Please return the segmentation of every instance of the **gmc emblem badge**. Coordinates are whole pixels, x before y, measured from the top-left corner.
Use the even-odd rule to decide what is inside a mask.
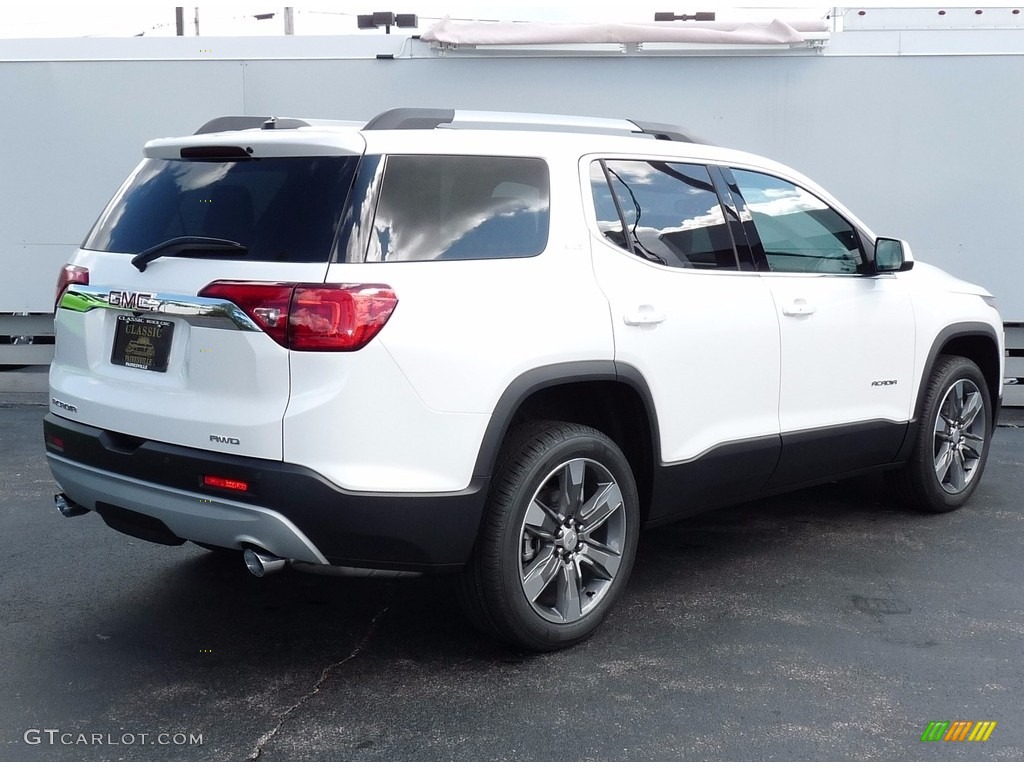
[[[113,307],[135,310],[156,310],[159,305],[155,293],[145,292],[117,291],[113,290],[108,293],[107,301]]]

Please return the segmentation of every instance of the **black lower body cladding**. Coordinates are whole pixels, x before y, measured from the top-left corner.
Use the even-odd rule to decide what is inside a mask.
[[[117,435],[50,414],[44,418],[44,437],[52,466],[56,460],[72,462],[115,476],[191,493],[199,493],[264,508],[280,514],[307,537],[332,565],[380,569],[431,572],[458,570],[468,559],[476,537],[487,487],[487,478],[476,478],[466,490],[453,493],[369,493],[344,490],[309,468],[276,461],[235,456]],[[203,486],[204,475],[238,478],[248,483],[248,490],[239,492]],[[109,501],[130,510],[130,498]]]

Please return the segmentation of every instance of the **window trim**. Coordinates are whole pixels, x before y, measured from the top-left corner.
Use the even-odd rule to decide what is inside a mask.
[[[613,203],[616,209],[624,239],[630,244],[628,252],[645,260],[650,261],[641,255],[636,253],[635,246],[627,234],[627,225],[624,211],[619,197],[615,194],[611,171],[608,168],[606,159],[602,158],[596,161],[601,168]],[[592,182],[587,188],[593,198],[593,187]],[[601,234],[602,238],[616,245],[602,232]],[[595,214],[594,218],[596,222],[596,201],[595,204]]]
[[[343,214],[332,250],[331,263],[365,263],[369,245],[369,230],[375,217],[387,156],[383,154],[365,154],[361,157],[351,185]],[[364,207],[363,202],[368,200],[371,204]]]
[[[743,213],[746,204],[738,194],[734,196],[733,189],[734,183],[730,185],[724,172],[729,170],[719,165],[707,165],[708,169],[729,225],[729,231],[737,258],[739,271],[759,271],[755,256],[743,223]]]

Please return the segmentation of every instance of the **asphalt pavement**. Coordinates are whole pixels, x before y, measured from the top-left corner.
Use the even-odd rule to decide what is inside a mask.
[[[949,515],[923,516],[893,505],[880,482],[867,477],[718,511],[644,534],[631,584],[621,603],[594,637],[573,649],[545,655],[523,654],[478,635],[461,615],[448,580],[430,578],[383,581],[316,576],[290,571],[259,580],[246,573],[241,557],[226,559],[191,545],[169,548],[132,539],[108,529],[95,513],[68,520],[57,514],[40,436],[45,397],[24,395],[0,404],[0,760],[1007,760],[1024,760],[1024,428],[1012,413],[996,433],[985,478],[968,507]],[[987,741],[921,741],[933,721],[997,722]]]

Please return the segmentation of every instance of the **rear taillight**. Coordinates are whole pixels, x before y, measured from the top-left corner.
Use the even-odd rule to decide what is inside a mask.
[[[265,332],[279,344],[287,347],[288,319],[288,310],[295,284],[285,283],[267,283],[218,281],[208,285],[199,292],[199,296],[204,297],[225,299],[235,304]]]
[[[301,285],[296,287],[292,300],[289,316],[290,345],[291,349],[312,351],[335,350],[355,351],[362,348],[383,328],[397,304],[397,298],[390,287],[383,285]]]
[[[89,285],[89,270],[85,267],[67,263],[62,266],[58,275],[55,298],[55,306],[59,303],[64,292],[69,285],[76,284]]]
[[[299,351],[357,351],[370,342],[388,321],[398,302],[396,295],[389,286],[378,284],[312,284],[262,283],[235,281],[215,281],[198,292],[201,297],[221,298],[236,304],[264,331],[282,346]]]

